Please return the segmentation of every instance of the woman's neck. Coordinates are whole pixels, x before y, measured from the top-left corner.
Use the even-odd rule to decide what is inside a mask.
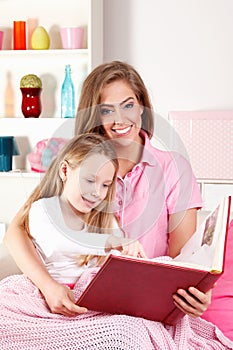
[[[124,146],[126,145],[120,146],[122,145],[115,145],[115,148],[117,155],[119,163],[119,169],[118,174],[123,178],[124,178],[126,174],[132,170],[134,166],[140,162],[143,150],[143,142],[141,138],[140,137],[139,142],[133,141],[130,145]]]

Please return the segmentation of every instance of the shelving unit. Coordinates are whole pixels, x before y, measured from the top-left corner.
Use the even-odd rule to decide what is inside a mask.
[[[37,2],[31,2],[31,0],[5,0],[0,2],[1,23],[0,29],[4,31],[4,37],[3,48],[0,52],[0,74],[1,78],[0,87],[0,136],[14,136],[20,152],[19,156],[13,157],[13,172],[0,173],[0,222],[8,223],[33,189],[38,183],[42,175],[37,173],[30,172],[30,165],[27,160],[27,156],[39,140],[54,137],[63,137],[68,138],[73,136],[74,120],[65,120],[60,118],[60,98],[61,86],[64,79],[65,65],[70,63],[72,71],[72,77],[75,87],[75,98],[77,106],[83,80],[92,69],[103,61],[103,0],[66,0],[66,2],[51,2],[44,0]],[[21,111],[21,105],[22,97],[20,89],[20,79],[26,74],[35,74],[41,78],[43,86],[41,97],[42,107],[42,112],[39,118],[24,118]],[[60,27],[84,26],[85,32],[83,49],[71,50],[63,50],[61,44]],[[43,26],[47,31],[50,37],[50,48],[46,50],[31,50],[29,44],[29,36],[27,24],[29,19],[37,20],[37,26]],[[13,20],[21,20],[26,21],[27,33],[27,50],[13,50]],[[5,96],[7,84],[11,85],[12,91],[10,103],[14,106],[12,114],[6,118],[5,109],[7,102]]]
[[[75,93],[77,105],[82,83],[88,73],[97,65],[102,62],[103,54],[103,42],[102,38],[103,34],[103,0],[67,0],[65,3],[61,2],[56,2],[56,8],[54,8],[54,2],[51,3],[45,0],[39,2],[33,3],[33,8],[31,2],[27,0],[23,0],[19,2],[16,0],[0,1],[1,24],[1,28],[4,32],[3,50],[0,51],[0,57],[1,61],[0,70],[1,79],[0,90],[0,117],[4,117],[5,105],[6,102],[4,98],[8,81],[10,78],[10,83],[13,88],[13,96],[14,114],[10,117],[23,117],[21,110],[21,101],[20,80],[24,75],[31,74],[37,74],[41,79],[43,84],[42,97],[42,112],[41,117],[52,118],[60,117],[60,95],[61,85],[64,78],[65,65],[70,63],[72,70],[72,78],[76,89]],[[13,38],[12,29],[14,20],[23,20],[27,22],[32,18],[36,19],[38,24],[44,27],[50,35],[50,50],[12,50],[13,44]],[[62,47],[60,33],[60,28],[66,26],[82,26],[85,30],[85,35],[83,49],[71,50],[63,50]],[[28,34],[27,42],[30,39]]]

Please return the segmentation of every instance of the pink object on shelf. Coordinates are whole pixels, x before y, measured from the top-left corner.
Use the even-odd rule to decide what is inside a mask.
[[[52,138],[48,139],[45,139],[38,142],[37,143],[34,148],[32,152],[28,154],[28,159],[31,166],[31,170],[35,172],[39,172],[43,173],[47,170],[51,163],[53,161],[60,151],[64,146],[68,140],[63,138]]]
[[[215,179],[228,180],[233,179],[233,110],[212,110],[208,111],[171,111],[169,114],[169,120],[181,138],[186,148],[195,174],[198,179]]]
[[[81,49],[83,48],[84,30],[82,27],[64,27],[60,29],[62,44],[63,49]]]

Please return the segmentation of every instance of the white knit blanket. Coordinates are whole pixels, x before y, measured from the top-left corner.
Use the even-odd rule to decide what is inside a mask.
[[[229,340],[213,325],[200,318],[196,319],[186,316],[175,326],[166,327],[160,323],[123,315],[112,315],[89,311],[87,314],[74,317],[67,317],[50,312],[39,290],[24,275],[14,275],[6,278],[0,282],[0,350],[116,350],[186,350],[209,349],[213,350],[228,349],[233,349],[233,343]],[[89,269],[79,280],[75,287],[75,296],[78,297],[92,278],[96,270]]]

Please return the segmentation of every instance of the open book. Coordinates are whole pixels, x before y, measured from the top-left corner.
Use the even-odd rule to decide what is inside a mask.
[[[179,256],[174,259],[163,257],[152,259],[146,259],[110,254],[105,262],[77,301],[78,306],[84,306],[91,310],[105,312],[115,314],[124,314],[144,318],[161,322],[172,325],[176,324],[178,320],[184,316],[184,313],[177,308],[173,301],[173,295],[179,288],[186,289],[191,285],[204,292],[210,289],[223,272],[224,268],[224,259],[228,228],[230,213],[230,208],[231,196],[224,198],[214,211],[203,222],[183,248]]]

